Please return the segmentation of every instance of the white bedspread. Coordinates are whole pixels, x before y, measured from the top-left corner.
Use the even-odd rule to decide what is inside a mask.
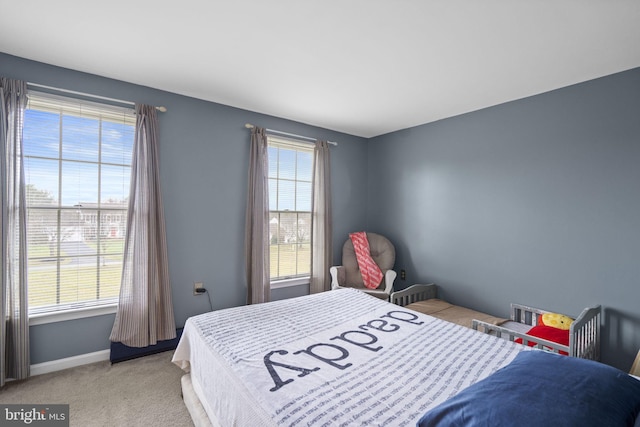
[[[427,410],[510,362],[523,346],[387,303],[355,290],[342,289],[305,297],[211,312],[188,319],[172,361],[185,369],[190,369],[194,387],[210,417],[215,417],[222,426],[266,426],[270,425],[357,426],[363,425],[394,426],[414,425]]]

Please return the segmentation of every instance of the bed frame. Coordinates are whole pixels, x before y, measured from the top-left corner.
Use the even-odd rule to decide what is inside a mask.
[[[473,319],[472,328],[479,331],[513,341],[520,338],[524,344],[535,343],[534,347],[557,353],[566,352],[571,356],[594,360],[600,360],[600,344],[601,310],[600,305],[585,308],[575,319],[570,328],[568,346],[531,336],[526,333],[529,327],[535,326],[538,320],[538,316],[549,311],[511,303],[511,320],[499,325],[495,325]],[[401,306],[405,306],[415,302],[436,297],[437,287],[434,283],[425,285],[413,285],[401,291],[392,293],[391,302]]]
[[[205,410],[194,389],[190,372],[181,376],[181,387],[183,400],[192,419],[194,427],[222,427],[217,419],[210,419]]]
[[[437,296],[437,285],[433,284],[415,284],[403,290],[394,292],[390,295],[390,302],[397,305],[403,306],[403,307],[415,302],[436,298]]]

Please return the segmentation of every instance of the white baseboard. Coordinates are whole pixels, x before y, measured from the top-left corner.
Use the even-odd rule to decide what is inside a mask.
[[[70,368],[92,363],[109,360],[110,356],[110,349],[104,350],[60,359],[31,365],[30,370],[30,375],[32,376],[44,374]]]

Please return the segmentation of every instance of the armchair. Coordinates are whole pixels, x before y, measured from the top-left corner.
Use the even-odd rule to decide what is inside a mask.
[[[378,288],[372,289],[365,287],[360,271],[351,239],[347,239],[343,246],[341,266],[331,266],[330,271],[332,282],[332,289],[344,288],[348,287],[357,289],[382,299],[388,300],[393,289],[393,284],[397,274],[393,269],[395,261],[395,249],[392,243],[385,237],[378,234],[367,232],[367,239],[369,243],[370,251],[371,256],[382,272],[384,276]]]

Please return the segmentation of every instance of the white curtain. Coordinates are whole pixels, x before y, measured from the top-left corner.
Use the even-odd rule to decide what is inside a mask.
[[[23,379],[28,377],[30,368],[27,293],[26,215],[22,133],[25,108],[27,103],[27,86],[26,82],[0,77],[0,157],[1,205],[0,216],[2,235],[1,281],[0,332],[0,386],[4,385],[7,378]]]
[[[160,188],[158,143],[158,119],[155,107],[144,105],[136,105],[136,125],[131,172],[131,177],[124,261],[118,309],[110,339],[132,347],[144,347],[155,344],[159,341],[177,337],[174,317],[168,266],[164,215]]]
[[[268,221],[269,217],[268,172],[268,147],[266,131],[264,128],[254,127],[251,132],[250,157],[248,187],[248,195],[246,212],[245,245],[246,278],[247,284],[247,304],[254,304],[270,301],[270,281]]]
[[[330,289],[330,282],[329,269],[332,264],[332,229],[331,206],[330,163],[330,151],[327,141],[317,141],[314,150],[313,190],[312,203],[312,259],[310,293],[319,293]]]

